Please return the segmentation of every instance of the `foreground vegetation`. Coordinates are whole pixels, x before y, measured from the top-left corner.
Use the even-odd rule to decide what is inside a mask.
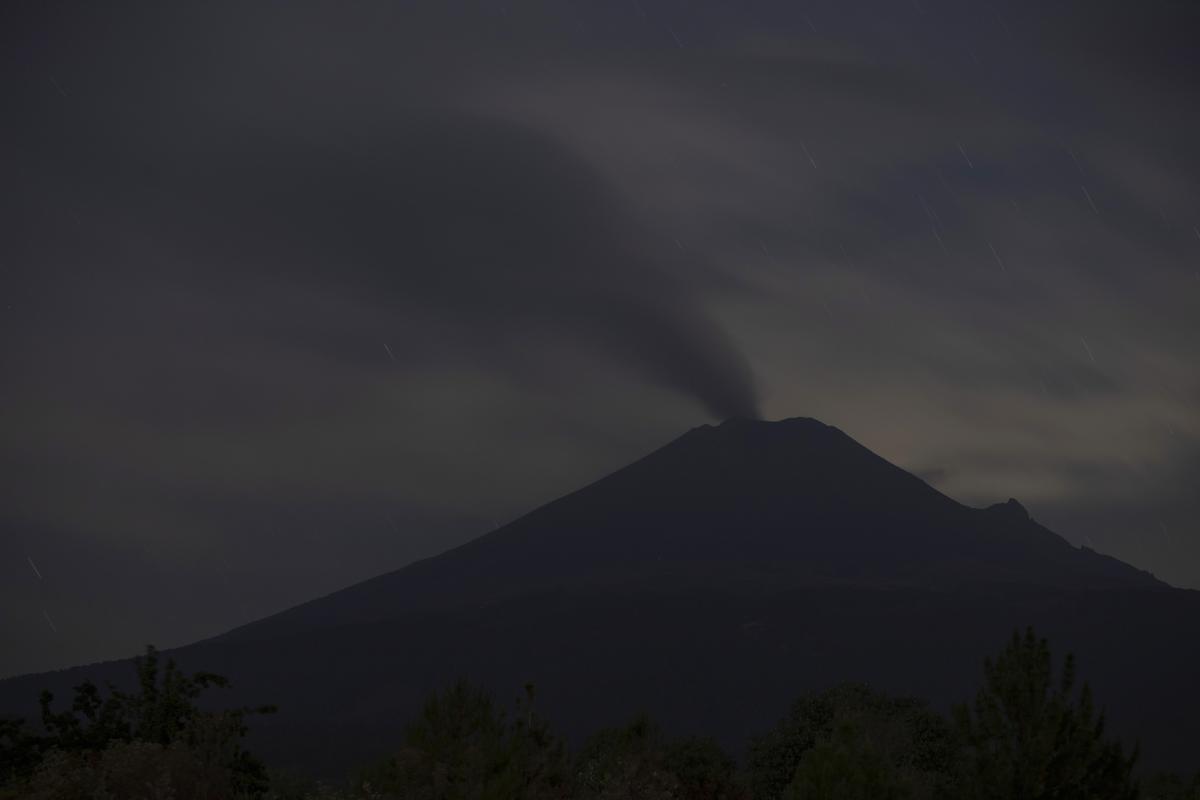
[[[1200,778],[1157,774],[1139,785],[1132,774],[1138,757],[1109,736],[1086,683],[1076,691],[1075,665],[1070,655],[1056,672],[1047,643],[1031,631],[1015,635],[998,657],[986,661],[978,695],[945,718],[915,699],[890,697],[861,685],[844,685],[797,699],[776,726],[753,740],[740,766],[710,738],[671,738],[644,715],[619,728],[598,731],[573,754],[536,712],[532,686],[509,715],[485,691],[460,681],[428,699],[420,716],[406,727],[400,751],[362,770],[342,788],[270,773],[242,745],[248,715],[273,712],[270,706],[202,712],[196,704],[201,692],[228,685],[223,677],[205,673],[186,676],[169,660],[162,669],[153,647],[137,661],[138,693],[128,695],[109,686],[107,696],[89,682],[77,687],[71,709],[56,712],[49,692],[41,695],[42,721],[36,733],[20,720],[0,720],[0,800],[384,800],[900,800],[1200,800]]]

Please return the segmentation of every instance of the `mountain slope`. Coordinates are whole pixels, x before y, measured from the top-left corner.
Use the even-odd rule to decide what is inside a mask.
[[[971,696],[983,661],[1014,628],[1034,623],[1061,652],[1073,650],[1120,734],[1142,738],[1146,764],[1194,768],[1191,742],[1200,741],[1200,703],[1191,691],[1191,668],[1200,661],[1200,592],[1179,591],[1124,563],[1072,545],[1030,519],[1015,500],[978,510],[959,504],[830,427],[806,418],[773,423],[739,420],[697,428],[646,457],[466,545],[173,653],[185,667],[227,673],[238,685],[230,702],[275,702],[283,711],[259,726],[257,746],[274,760],[332,774],[392,747],[426,692],[462,674],[507,696],[529,680],[537,684],[546,714],[573,737],[645,708],[674,730],[712,733],[735,747],[770,724],[794,695],[842,680],[865,680],[891,691],[917,694],[942,707]],[[0,682],[0,709],[29,709],[43,684],[60,691],[83,678],[126,680],[128,664],[113,663]]]
[[[307,629],[382,620],[438,608],[465,606],[556,587],[651,580],[753,581],[755,586],[867,582],[872,585],[948,586],[984,580],[1081,586],[1119,584],[1166,588],[1148,574],[1091,551],[1078,549],[1031,520],[1015,500],[983,510],[965,507],[869,451],[837,429],[811,419],[797,418],[775,423],[741,420],[699,427],[635,463],[458,548],[228,633],[224,639],[267,638]]]

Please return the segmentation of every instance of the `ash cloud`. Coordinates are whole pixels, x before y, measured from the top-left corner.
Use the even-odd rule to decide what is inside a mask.
[[[435,315],[457,327],[475,349],[508,359],[537,358],[536,341],[574,342],[626,365],[636,375],[692,397],[714,417],[758,416],[758,401],[751,368],[730,337],[708,314],[691,287],[671,270],[675,248],[648,232],[592,166],[550,136],[510,120],[439,109],[421,109],[410,119],[392,121],[359,138],[334,132],[298,142],[276,135],[236,142],[217,152],[193,155],[187,169],[160,178],[150,193],[173,198],[168,204],[137,209],[152,231],[167,231],[165,246],[178,249],[178,261],[201,260],[207,273],[233,280],[246,268],[277,287],[302,283],[378,310],[381,320],[415,310]],[[420,358],[427,341],[391,337],[384,321],[377,333],[396,359]]]

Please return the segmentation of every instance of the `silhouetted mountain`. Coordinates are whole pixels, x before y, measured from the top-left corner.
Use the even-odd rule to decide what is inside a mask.
[[[755,589],[818,584],[949,587],[986,580],[1066,586],[1136,585],[1166,587],[1151,576],[1116,560],[1076,548],[1032,520],[1015,499],[981,511],[963,506],[868,450],[837,429],[811,419],[796,418],[776,423],[740,420],[699,427],[635,463],[461,547],[233,631],[221,639],[269,638],[314,628],[378,621],[418,611],[464,607],[557,588],[663,581],[737,585]]]
[[[283,712],[260,728],[258,749],[277,760],[331,771],[387,750],[425,692],[463,674],[506,695],[534,681],[546,714],[568,732],[585,732],[646,708],[672,729],[709,732],[736,746],[771,723],[793,696],[843,680],[865,680],[887,690],[927,697],[939,706],[971,697],[983,662],[1015,628],[1034,623],[1059,651],[1074,650],[1119,733],[1141,737],[1147,763],[1189,767],[1200,732],[1200,702],[1190,690],[1200,653],[1200,593],[1174,589],[1125,563],[1070,544],[1034,521],[1015,499],[979,510],[961,505],[869,451],[838,430],[809,418],[772,423],[738,419],[695,429],[641,460],[460,547],[173,653],[187,668],[220,671],[235,679],[239,701],[278,703]],[[128,666],[108,664],[0,682],[0,708],[26,710],[42,685],[69,686],[86,674],[123,679]]]

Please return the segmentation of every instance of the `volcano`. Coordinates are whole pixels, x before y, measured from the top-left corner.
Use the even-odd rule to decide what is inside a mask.
[[[574,738],[645,710],[674,732],[711,734],[735,749],[772,724],[795,696],[847,680],[864,681],[882,690],[927,698],[939,709],[974,696],[984,658],[998,650],[1014,629],[1033,624],[1059,655],[1073,651],[1117,735],[1140,740],[1145,766],[1190,769],[1200,735],[1200,700],[1191,689],[1200,655],[1200,592],[1176,589],[1119,560],[1073,545],[1036,522],[1014,499],[982,509],[962,505],[820,421],[799,418],[773,422],[738,419],[696,428],[644,458],[462,546],[171,653],[184,667],[226,673],[237,687],[221,701],[278,704],[281,713],[256,723],[251,746],[270,761],[332,776],[392,749],[427,693],[459,676],[483,683],[504,700],[529,682],[536,686],[543,715]],[[133,672],[125,661],[0,681],[0,709],[29,714],[41,687],[62,692],[85,677],[124,683]]]

